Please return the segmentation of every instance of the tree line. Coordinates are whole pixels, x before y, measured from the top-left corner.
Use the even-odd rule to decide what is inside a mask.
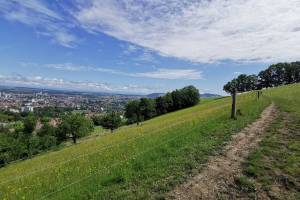
[[[170,92],[169,92],[163,96],[158,97],[154,99],[148,98],[142,98],[139,100],[134,100],[129,102],[125,107],[125,116],[127,119],[127,123],[130,124],[135,123],[139,124],[141,122],[163,114],[192,106],[198,104],[200,97],[199,91],[193,86],[189,86]]]
[[[52,125],[47,118],[40,118],[32,113],[30,113],[20,120],[8,126],[0,126],[0,168],[8,163],[16,160],[29,158],[44,151],[58,147],[62,143],[71,138],[75,144],[78,138],[88,135],[93,129],[93,125],[92,121],[87,118],[83,115],[78,113],[70,113],[62,115],[60,119],[56,119],[60,122],[57,126]]]
[[[261,71],[258,75],[251,75],[241,74],[236,78],[230,81],[224,85],[223,90],[231,94],[235,91],[238,92],[243,92],[255,90],[259,90],[263,88],[273,87],[300,82],[300,62],[293,62],[291,63],[282,63],[274,64],[270,66],[265,70]]]

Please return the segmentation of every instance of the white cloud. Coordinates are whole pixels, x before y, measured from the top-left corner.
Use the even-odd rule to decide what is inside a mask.
[[[71,33],[70,29],[73,25],[57,13],[49,8],[48,8],[46,4],[39,0],[11,0],[9,1],[0,1],[0,17],[1,15],[8,20],[13,21],[19,22],[35,28],[38,34],[50,37],[54,42],[66,47],[73,47],[78,41],[77,37]]]
[[[157,61],[154,56],[153,56],[151,52],[147,51],[144,51],[143,53],[134,58],[134,60],[140,62],[153,63],[157,63]]]
[[[145,63],[158,63],[158,62],[154,55],[156,53],[149,49],[134,45],[130,44],[126,45],[121,45],[121,46],[123,49],[123,55],[127,58],[129,56],[140,65],[140,63],[144,64]]]
[[[159,69],[155,71],[146,72],[142,73],[136,73],[135,76],[140,77],[154,78],[161,79],[184,79],[188,79],[193,80],[202,79],[202,72],[197,70],[191,69]]]
[[[84,71],[89,70],[90,67],[75,65],[74,65],[71,63],[65,63],[63,64],[49,64],[41,65],[44,67],[53,69],[57,70],[68,71]],[[36,64],[34,64],[34,66],[39,66]]]
[[[167,0],[163,1],[159,0],[100,0],[90,0],[88,1],[78,1],[77,7],[73,12],[74,16],[85,30],[96,32],[102,32],[122,40],[160,52],[163,55],[172,56],[198,62],[214,62],[228,59],[238,61],[257,61],[264,62],[287,61],[300,59],[300,27],[299,23],[300,19],[300,0],[263,0],[216,0],[212,1],[208,0]]]
[[[140,49],[140,48],[134,45],[130,44],[126,45],[122,45],[120,46],[124,49],[123,52],[124,55],[129,55],[133,53],[135,53],[141,50]]]
[[[236,75],[239,75],[243,73],[241,72],[237,71],[233,73]]]
[[[0,74],[0,81],[2,84],[9,85],[21,86],[34,87],[48,88],[57,89],[65,89],[83,91],[106,92],[112,92],[116,93],[116,92],[132,94],[145,94],[153,92],[157,90],[157,88],[153,88],[140,86],[136,85],[116,85],[104,83],[87,81],[70,81],[60,78],[46,78],[39,76],[32,76],[28,77],[17,74],[9,76],[5,76]]]
[[[161,79],[167,79],[171,80],[180,79],[192,80],[203,79],[201,71],[194,69],[167,69],[163,68],[155,69],[154,71],[142,72],[141,73],[137,72],[125,72],[108,68],[98,67],[85,66],[81,65],[76,65],[71,63],[55,64],[42,64],[42,65],[35,63],[26,63],[22,62],[20,66],[27,67],[44,67],[57,70],[74,72],[83,71],[87,72],[90,71],[92,72],[107,73],[125,76],[134,77],[148,78]]]

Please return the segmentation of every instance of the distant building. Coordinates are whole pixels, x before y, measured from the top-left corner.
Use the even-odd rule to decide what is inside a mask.
[[[32,106],[22,106],[21,108],[21,112],[33,112],[34,111],[34,107]]]
[[[18,113],[21,112],[17,109],[10,108],[9,111],[13,113]]]

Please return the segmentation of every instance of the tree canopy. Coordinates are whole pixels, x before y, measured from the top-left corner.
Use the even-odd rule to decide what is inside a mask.
[[[141,113],[140,104],[139,100],[134,100],[129,102],[128,102],[125,107],[125,116],[128,120],[128,122],[129,124],[134,123],[138,123],[142,120],[141,117],[142,119]]]
[[[138,123],[143,120],[147,120],[153,117],[177,110],[195,105],[199,102],[200,97],[199,92],[194,86],[188,86],[181,89],[170,92],[163,96],[158,97],[155,99],[146,98],[142,98],[139,100],[130,101],[125,108],[125,116],[129,124],[134,123]]]
[[[71,113],[71,114],[66,115],[59,126],[59,138],[63,140],[69,137],[71,137],[74,143],[76,143],[78,137],[79,138],[85,136],[93,130],[93,126],[92,122],[81,114],[77,113],[75,114]]]
[[[274,64],[270,66],[265,70],[261,71],[258,75],[250,75],[242,74],[225,84],[223,88],[225,91],[232,94],[235,89],[238,92],[242,92],[271,87],[274,87],[282,85],[300,82],[300,62],[293,62],[291,63],[282,63]]]
[[[115,112],[110,112],[112,113],[107,114],[102,117],[101,124],[104,128],[110,129],[111,131],[112,132],[119,127],[120,127],[120,126],[122,122],[120,115],[121,114],[119,114]]]
[[[155,100],[147,98],[141,98],[139,103],[139,107],[141,114],[142,115],[144,120],[147,120],[151,118],[156,115],[155,102]]]

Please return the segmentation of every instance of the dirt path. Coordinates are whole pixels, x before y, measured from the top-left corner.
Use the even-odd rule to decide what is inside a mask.
[[[183,184],[178,186],[167,195],[166,199],[222,199],[222,192],[228,190],[230,186],[234,183],[234,178],[241,174],[242,169],[241,165],[248,155],[250,151],[256,147],[261,140],[265,130],[278,114],[274,105],[272,104],[264,110],[259,119],[245,128],[240,132],[234,135],[231,141],[226,145],[222,154],[211,158],[208,162],[207,167],[203,169],[203,171]]]

